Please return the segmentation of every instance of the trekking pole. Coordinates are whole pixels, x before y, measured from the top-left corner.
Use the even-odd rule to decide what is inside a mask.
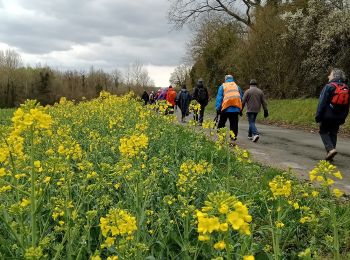
[[[216,117],[214,119],[215,124],[214,122],[214,128],[216,128],[218,123],[219,118],[219,114],[217,113]]]

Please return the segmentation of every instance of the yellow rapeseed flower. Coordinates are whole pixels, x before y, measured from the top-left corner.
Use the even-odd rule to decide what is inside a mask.
[[[286,180],[283,176],[277,175],[279,176],[274,177],[272,181],[270,182],[269,183],[270,189],[275,199],[276,198],[280,196],[283,197],[289,197],[291,193],[291,182],[290,180]]]
[[[4,177],[6,175],[5,168],[0,168],[0,177]]]
[[[226,248],[226,243],[225,242],[221,240],[222,241],[220,241],[216,243],[215,243],[213,247],[214,247],[214,249],[218,250],[222,250]]]
[[[199,235],[198,238],[199,241],[209,241],[210,240],[210,236],[208,235]]]
[[[334,195],[338,198],[342,196],[343,196],[344,192],[340,191],[340,190],[336,188],[334,189],[333,190]]]
[[[102,233],[103,237],[115,236],[122,235],[120,236],[130,235],[135,231],[137,230],[136,221],[136,219],[126,211],[122,209],[110,209],[108,214],[104,217],[100,217],[100,226]]]
[[[30,204],[30,200],[26,199],[22,199],[21,203],[20,204],[21,207],[26,207]]]

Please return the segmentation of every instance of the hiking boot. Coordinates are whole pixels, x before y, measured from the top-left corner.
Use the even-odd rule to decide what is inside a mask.
[[[333,160],[334,157],[337,153],[336,149],[333,149],[328,152],[326,157],[325,160],[329,161]]]
[[[253,140],[253,137],[252,136],[248,136],[249,141],[250,140]]]
[[[259,135],[254,135],[252,139],[253,142],[257,142],[259,139]]]

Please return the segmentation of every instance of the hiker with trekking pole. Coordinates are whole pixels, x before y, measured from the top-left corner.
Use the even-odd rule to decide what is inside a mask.
[[[216,99],[216,108],[217,114],[220,114],[220,116],[218,124],[218,128],[224,128],[227,120],[228,118],[230,122],[230,130],[234,133],[234,137],[230,137],[232,141],[236,141],[238,134],[238,126],[239,116],[242,116],[242,101],[243,93],[240,87],[236,84],[234,79],[232,75],[225,75],[225,81],[219,88],[218,93]]]

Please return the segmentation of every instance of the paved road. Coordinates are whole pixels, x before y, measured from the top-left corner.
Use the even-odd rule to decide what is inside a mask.
[[[258,142],[254,143],[247,138],[248,125],[247,121],[241,120],[239,128],[239,132],[237,144],[242,147],[246,148],[251,154],[254,160],[262,163],[268,165],[283,169],[291,168],[300,178],[308,179],[308,172],[316,166],[319,160],[324,159],[326,153],[318,133],[314,133],[297,130],[292,130],[274,126],[257,124],[260,134],[260,138]],[[337,148],[338,153],[334,160],[333,164],[343,173],[343,180],[336,182],[337,186],[350,193],[350,139],[339,137]]]
[[[248,124],[246,120],[241,120],[239,126],[239,131],[237,144],[241,147],[246,149],[251,153],[253,160],[263,164],[286,170],[289,169],[296,173],[299,178],[308,179],[308,172],[315,167],[320,160],[324,159],[326,153],[318,133],[313,133],[300,130],[294,130],[273,126],[257,124],[260,134],[260,138],[258,142],[254,143],[247,138],[248,128]],[[335,185],[350,194],[350,138],[339,137],[337,148],[338,153],[333,163],[343,174],[343,180],[337,181]]]

